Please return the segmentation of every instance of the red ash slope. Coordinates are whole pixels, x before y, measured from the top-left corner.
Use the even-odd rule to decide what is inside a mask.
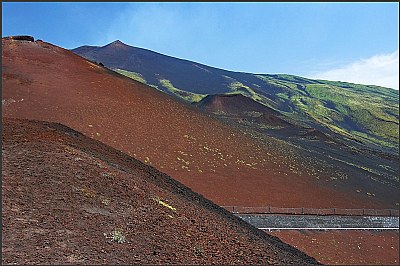
[[[268,233],[275,236],[314,257],[322,263],[332,265],[336,264],[343,265],[399,265],[399,231],[393,231],[345,230],[314,231],[312,230],[282,230],[280,231],[273,231]]]
[[[300,264],[317,263],[314,259],[253,227],[164,174],[98,141],[91,139],[65,126],[46,122],[10,119],[2,118],[2,264],[186,264]],[[113,231],[117,241],[113,241]]]

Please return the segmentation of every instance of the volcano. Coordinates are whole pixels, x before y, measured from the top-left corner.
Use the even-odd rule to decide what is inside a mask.
[[[164,172],[219,205],[337,208],[392,208],[397,200],[397,189],[367,178],[353,179],[343,179],[343,173],[350,173],[338,163],[329,164],[318,157],[281,140],[266,137],[260,138],[242,130],[221,122],[190,104],[175,100],[175,98],[142,83],[132,80],[91,61],[85,59],[67,50],[42,41],[29,42],[17,40],[2,39],[2,64],[3,69],[2,117],[18,118],[61,123],[87,136],[102,142]],[[128,49],[123,44],[113,43],[120,49]]]

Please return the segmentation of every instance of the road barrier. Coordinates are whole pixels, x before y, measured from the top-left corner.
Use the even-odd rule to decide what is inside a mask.
[[[384,216],[399,217],[399,209],[353,209],[331,208],[306,208],[302,207],[292,208],[270,207],[272,206],[262,207],[255,207],[233,206],[221,206],[225,209],[233,213],[238,214],[279,214],[302,215],[327,215],[350,216]]]

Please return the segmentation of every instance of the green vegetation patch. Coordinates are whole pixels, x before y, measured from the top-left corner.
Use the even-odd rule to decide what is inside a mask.
[[[173,85],[169,80],[165,79],[160,79],[159,81],[162,87],[166,88],[170,93],[186,101],[191,102],[198,102],[202,100],[202,99],[208,95],[205,94],[199,94],[186,91],[179,89],[173,86]]]
[[[132,72],[120,69],[115,69],[114,71],[132,79],[142,83],[145,84],[147,84],[146,80],[143,77],[140,73]]]
[[[285,114],[289,117],[296,120],[300,118],[311,126],[315,122],[319,123],[336,132],[347,137],[351,136],[359,140],[380,146],[392,148],[398,146],[399,142],[399,95],[398,91],[378,86],[356,84],[344,82],[320,80],[313,80],[291,75],[278,74],[274,75],[253,75],[266,83],[263,91],[271,97],[275,96],[278,103],[277,109]],[[234,84],[229,87],[236,88],[239,84]],[[286,108],[290,105],[290,109]]]
[[[330,115],[329,117],[334,118],[333,123],[340,121],[346,118],[353,123],[353,127],[344,125],[342,127],[345,131],[354,133],[358,136],[363,135],[364,139],[366,138],[379,145],[390,146],[389,142],[398,143],[399,127],[399,123],[398,116],[394,115],[398,107],[392,103],[395,101],[388,101],[381,95],[374,93],[370,93],[370,89],[361,90],[358,84],[356,91],[350,87],[345,88],[324,84],[308,84],[306,89],[310,96],[320,102],[329,101],[337,113],[337,117]],[[310,113],[320,116],[327,113],[328,106],[321,104],[321,108],[310,108]]]
[[[231,91],[232,92],[226,93],[229,94],[235,94],[239,93],[243,95],[251,98],[256,101],[261,102],[264,100],[262,96],[253,89],[248,86],[247,86],[240,82],[236,81],[232,81],[228,86]],[[233,80],[232,78],[229,79]]]

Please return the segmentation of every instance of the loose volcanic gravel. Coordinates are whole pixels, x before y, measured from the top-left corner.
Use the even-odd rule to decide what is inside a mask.
[[[2,259],[2,264],[252,264],[317,264],[316,260],[273,237],[253,227],[166,175],[98,141],[89,138],[60,124],[45,122],[2,118],[2,127]]]

